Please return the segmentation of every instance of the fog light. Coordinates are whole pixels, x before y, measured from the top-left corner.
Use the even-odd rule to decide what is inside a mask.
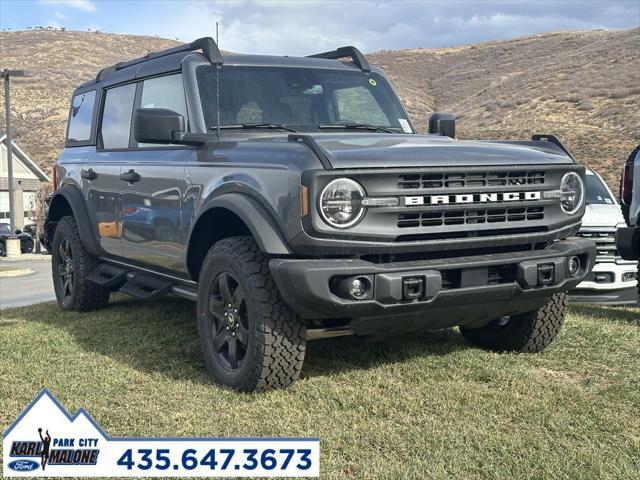
[[[636,272],[624,272],[622,276],[622,281],[625,282],[636,280]]]
[[[370,286],[369,280],[364,277],[358,277],[353,279],[350,286],[350,295],[354,298],[359,300],[366,298],[369,292]]]
[[[580,269],[580,260],[577,256],[573,256],[568,259],[567,269],[570,277],[574,277],[579,273]]]

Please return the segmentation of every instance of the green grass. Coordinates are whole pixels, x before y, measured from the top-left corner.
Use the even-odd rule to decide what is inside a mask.
[[[455,329],[394,338],[378,343],[366,343],[350,337],[310,343],[302,378],[288,390],[255,395],[239,394],[213,384],[205,371],[198,347],[193,305],[172,298],[150,305],[118,296],[107,310],[83,314],[62,312],[52,303],[0,312],[0,431],[4,431],[44,385],[72,412],[83,405],[109,434],[119,436],[321,436],[321,478],[443,478],[502,478],[506,479],[583,478],[640,479],[640,308],[573,308],[560,338],[542,354],[494,354],[470,347]]]

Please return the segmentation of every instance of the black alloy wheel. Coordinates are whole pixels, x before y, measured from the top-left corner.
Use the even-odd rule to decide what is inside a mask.
[[[240,283],[232,273],[225,271],[218,274],[211,285],[208,299],[209,323],[209,331],[214,351],[223,365],[230,370],[237,370],[241,367],[247,354],[249,343],[249,320],[244,291]]]
[[[51,251],[51,270],[54,289],[59,306],[64,310],[86,311],[107,306],[110,294],[110,290],[90,281],[89,275],[99,264],[98,258],[90,254],[82,243],[74,217],[66,216],[58,220],[53,237]]]
[[[74,291],[74,268],[73,253],[69,239],[65,237],[60,242],[57,252],[57,272],[62,290],[63,295],[67,298],[72,296]]]

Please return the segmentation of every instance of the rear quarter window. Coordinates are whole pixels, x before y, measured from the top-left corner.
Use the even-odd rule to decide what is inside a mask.
[[[96,92],[93,90],[87,92],[81,93],[74,96],[72,102],[69,115],[69,120],[67,140],[70,142],[84,142],[89,140],[91,135],[92,119]]]

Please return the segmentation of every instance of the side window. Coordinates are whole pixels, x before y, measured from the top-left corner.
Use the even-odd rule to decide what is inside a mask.
[[[390,126],[389,120],[372,94],[368,89],[362,86],[339,89],[335,91],[335,97],[337,105],[339,120],[357,123],[361,123],[384,126]]]
[[[76,95],[73,99],[69,115],[69,123],[67,140],[73,142],[82,142],[90,139],[92,121],[92,117],[96,92],[94,90]]]
[[[119,87],[113,88],[107,91],[104,104],[101,129],[102,147],[105,149],[129,148],[129,141],[132,115],[136,86],[135,84],[130,84]]]
[[[188,130],[188,116],[183,82],[183,78],[181,74],[172,75],[154,78],[144,81],[142,85],[141,108],[164,108],[172,110],[182,115],[185,120],[185,124]],[[139,143],[138,147],[155,146],[168,146],[166,145],[160,145]]]

